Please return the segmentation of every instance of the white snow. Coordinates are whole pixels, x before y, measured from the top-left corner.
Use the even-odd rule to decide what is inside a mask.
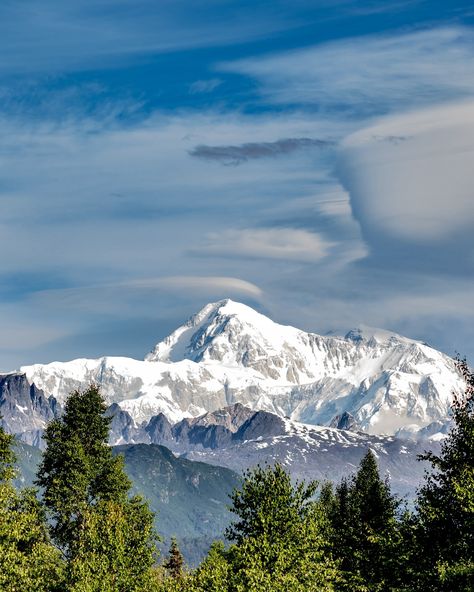
[[[228,299],[208,305],[156,346],[144,361],[121,357],[106,357],[21,367],[29,381],[63,403],[70,392],[96,382],[109,403],[116,402],[139,423],[161,412],[172,421],[205,413],[239,401],[252,409],[263,409],[309,424],[329,424],[335,416],[347,411],[353,415],[361,428],[371,433],[394,433],[402,428],[419,429],[436,420],[446,420],[453,391],[461,392],[463,384],[450,358],[424,344],[387,331],[364,328],[352,331],[345,337],[321,336],[278,324],[247,306]]]

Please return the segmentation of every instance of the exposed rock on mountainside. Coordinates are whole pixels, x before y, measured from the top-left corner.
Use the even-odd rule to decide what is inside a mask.
[[[265,411],[254,411],[237,404],[213,413],[209,413],[197,418],[186,418],[171,427],[163,415],[153,418],[138,436],[142,441],[165,445],[174,452],[188,458],[230,468],[238,472],[257,464],[281,462],[297,479],[337,480],[352,473],[369,447],[377,455],[382,473],[390,477],[392,487],[395,492],[412,497],[421,480],[425,466],[416,457],[427,449],[439,450],[438,431],[434,437],[417,442],[413,439],[402,440],[389,436],[379,436],[327,427],[302,424]],[[149,430],[150,424],[165,425],[165,429]]]
[[[24,373],[11,373],[0,377],[0,406],[1,424],[8,432],[19,435],[23,441],[38,447],[45,424],[52,419],[58,410],[58,406],[54,397],[46,397],[44,392],[28,381]]]
[[[384,331],[352,330],[344,337],[324,337],[277,324],[245,305],[226,300],[208,305],[154,348],[144,361],[115,357],[75,360],[70,362],[28,366],[20,369],[29,384],[43,391],[45,399],[52,396],[62,404],[71,390],[96,382],[109,402],[117,404],[132,417],[135,426],[129,424],[130,439],[135,440],[133,429],[161,412],[172,423],[214,411],[237,402],[255,410],[264,410],[305,423],[355,428],[371,433],[393,434],[402,429],[418,430],[436,421],[447,421],[453,391],[461,392],[463,386],[452,359],[422,343]],[[38,417],[28,408],[20,419],[25,432],[34,429]],[[126,416],[119,416],[115,422],[130,422]]]

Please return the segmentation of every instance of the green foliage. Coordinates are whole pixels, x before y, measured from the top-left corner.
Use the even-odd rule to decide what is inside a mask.
[[[270,542],[279,541],[283,533],[289,529],[291,530],[304,521],[311,511],[312,507],[311,501],[317,489],[317,483],[313,482],[308,485],[300,483],[293,487],[290,475],[277,463],[274,467],[263,468],[259,466],[246,472],[241,489],[235,489],[231,496],[233,504],[230,511],[237,516],[238,520],[232,523],[226,531],[226,536],[230,541],[234,541],[239,544],[249,537],[256,538],[264,535]]]
[[[0,414],[0,483],[7,482],[13,479],[15,475],[15,468],[16,456],[13,451],[12,447],[14,442],[14,436],[6,433],[1,425],[2,417]]]
[[[50,423],[46,430],[45,440],[47,445],[39,471],[37,483],[44,488],[44,502],[53,520],[52,535],[67,559],[65,590],[72,592],[136,592],[151,590],[151,569],[154,559],[156,537],[153,526],[154,516],[147,503],[137,496],[129,500],[127,493],[130,487],[130,482],[123,469],[123,456],[112,456],[112,449],[107,445],[110,419],[103,416],[106,407],[97,387],[93,385],[83,392],[75,391],[67,401],[64,415]]]
[[[279,465],[250,469],[231,496],[233,520],[226,532],[230,547],[216,541],[201,564],[194,572],[186,571],[177,541],[173,538],[166,563],[156,567],[154,515],[141,497],[129,497],[130,482],[123,471],[123,457],[113,455],[108,443],[109,419],[103,416],[105,405],[96,386],[71,394],[62,417],[50,423],[46,431],[47,448],[36,481],[44,490],[44,505],[37,500],[35,490],[16,491],[14,487],[15,468],[14,439],[0,428],[0,590],[7,592],[213,592],[469,592],[474,591],[474,375],[463,360],[458,360],[458,367],[467,382],[465,396],[455,398],[453,405],[454,427],[438,455],[428,453],[422,457],[433,465],[417,498],[417,514],[401,513],[399,501],[391,494],[389,484],[380,478],[375,455],[369,450],[355,475],[335,486],[325,483],[316,501],[317,483],[293,483],[288,473]],[[145,469],[156,473],[156,453],[148,454]],[[57,546],[51,545],[45,511],[52,517],[51,531]],[[140,476],[144,469],[132,457],[130,461]],[[170,452],[169,466],[175,459]]]
[[[171,543],[169,551],[168,558],[164,564],[164,566],[167,571],[172,578],[178,579],[183,576],[184,560],[179,548],[177,541],[175,537],[172,537]]]
[[[325,531],[324,517],[313,499],[318,485],[314,482],[308,484],[300,483],[294,486],[288,473],[278,464],[273,467],[257,467],[245,474],[242,489],[234,491],[231,497],[233,504],[231,511],[239,518],[227,529],[227,537],[236,543],[228,550],[227,557],[231,567],[229,590],[273,592],[289,590],[310,592],[332,590],[337,571],[323,535]]]
[[[43,509],[36,498],[34,490],[28,489],[19,493],[12,485],[11,480],[15,475],[14,463],[15,456],[12,450],[13,436],[9,435],[0,426],[0,589],[4,592],[15,592],[19,590],[23,592],[50,592],[58,588],[61,580],[62,564],[60,554],[49,542]]]
[[[434,590],[450,591],[452,590],[465,591],[474,589],[474,375],[470,370],[465,360],[457,359],[457,365],[467,385],[464,396],[454,398],[452,413],[454,425],[447,439],[443,442],[440,456],[428,453],[422,457],[431,463],[432,471],[427,476],[418,496],[419,530],[419,544],[424,558],[419,574],[420,588],[429,587]]]
[[[5,592],[43,592],[59,589],[62,573],[62,562],[59,552],[49,543],[43,513],[32,490],[27,490],[19,494],[11,485],[2,483],[0,487],[0,591]]]
[[[396,516],[398,502],[391,493],[389,485],[380,478],[374,454],[369,450],[361,462],[358,471],[351,481],[343,480],[336,488],[334,494],[328,486],[320,500],[320,504],[325,508],[331,524],[330,536],[335,557],[339,559],[342,576],[341,590],[380,591],[399,589],[401,566],[398,561],[402,538]]]
[[[87,511],[100,501],[114,500],[124,502],[131,484],[123,469],[123,457],[113,457],[111,449],[107,442],[110,419],[103,416],[106,406],[97,387],[93,385],[83,392],[76,391],[71,394],[66,403],[64,416],[50,422],[46,429],[44,439],[47,446],[38,473],[36,484],[44,489],[43,500],[53,520],[52,535],[54,540],[63,550],[66,556],[70,555],[71,549],[81,531],[81,524]]]
[[[126,502],[101,501],[93,508],[87,509],[81,524],[81,534],[74,543],[72,557],[68,564],[68,592],[116,592],[120,591],[137,592],[152,590],[152,574],[151,569],[154,562],[154,543],[153,516],[148,507],[139,497]]]
[[[211,545],[207,556],[198,568],[193,576],[191,590],[194,592],[225,592],[229,589],[230,571],[231,567],[227,558],[227,554],[224,545],[221,541],[217,541]]]

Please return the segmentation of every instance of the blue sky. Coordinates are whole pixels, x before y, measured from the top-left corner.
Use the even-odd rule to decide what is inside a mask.
[[[230,297],[250,304],[276,320],[316,332],[343,331],[362,324],[390,329],[425,341],[452,355],[456,350],[474,360],[473,320],[474,264],[474,10],[469,2],[405,1],[337,1],[132,0],[6,1],[0,5],[0,254],[0,370],[10,370],[23,364],[104,355],[128,355],[140,358],[160,339],[209,301]]]

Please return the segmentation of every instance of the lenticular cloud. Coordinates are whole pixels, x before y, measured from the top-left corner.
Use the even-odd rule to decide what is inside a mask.
[[[406,264],[417,263],[417,252],[425,257],[427,249],[431,254],[430,260],[446,268],[449,260],[458,259],[450,264],[452,270],[473,266],[474,236],[470,230],[474,222],[474,170],[473,163],[474,141],[474,102],[464,102],[410,113],[400,116],[387,118],[372,126],[349,136],[342,144],[337,168],[338,176],[350,194],[353,213],[359,222],[364,236],[373,254],[383,253]],[[464,255],[460,262],[458,257],[461,248]]]

